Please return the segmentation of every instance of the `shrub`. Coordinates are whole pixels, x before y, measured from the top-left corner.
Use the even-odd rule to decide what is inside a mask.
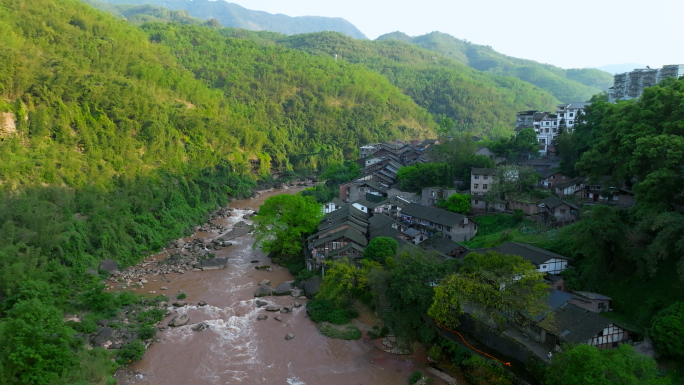
[[[307,311],[314,322],[328,322],[339,325],[347,323],[353,318],[360,316],[357,310],[342,308],[336,308],[332,301],[325,299],[312,299],[307,304]]]
[[[471,358],[463,362],[465,379],[474,385],[513,385],[513,380],[509,374],[500,366],[491,363],[478,356],[472,356]]]
[[[324,335],[330,338],[334,338],[346,340],[357,340],[362,337],[362,333],[356,326],[350,325],[344,327],[329,325],[331,324],[319,324],[318,327],[319,332]]]
[[[157,330],[155,327],[149,326],[141,326],[139,330],[139,339],[144,340],[148,340],[153,338],[156,336]]]
[[[186,298],[187,296],[187,294],[185,293],[181,293],[177,295],[177,299],[181,300]]]
[[[435,344],[430,349],[428,353],[429,358],[430,358],[434,361],[439,361],[440,357],[442,353],[442,349],[439,345]]]
[[[655,348],[661,353],[668,356],[679,359],[684,359],[684,302],[677,302],[659,312],[653,319],[650,332]]]
[[[140,360],[143,356],[145,351],[145,347],[143,343],[137,340],[135,340],[123,346],[119,352],[116,359],[117,363],[123,365],[128,364],[132,362]]]
[[[413,372],[409,378],[408,382],[412,385],[419,381],[422,377],[422,372],[417,370]]]

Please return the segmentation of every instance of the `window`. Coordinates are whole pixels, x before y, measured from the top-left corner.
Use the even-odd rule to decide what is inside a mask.
[[[549,178],[553,180],[554,178],[555,180],[555,175],[553,175]]]
[[[488,178],[488,175],[484,175],[483,178],[485,180],[489,179]]]
[[[562,291],[562,286],[557,286],[557,290],[560,291]]]
[[[568,123],[569,125],[573,125],[573,121],[571,119]]]
[[[476,200],[474,202],[475,205],[479,204],[479,202],[480,201]]]
[[[547,128],[549,127],[545,128],[545,133],[549,133],[549,128]]]
[[[573,117],[574,114],[573,113],[569,113],[569,117]]]
[[[445,226],[446,230],[447,231],[451,231],[451,227],[447,226]],[[478,202],[476,201],[475,201],[476,203]]]
[[[340,248],[340,242],[332,242],[332,249],[336,249]]]
[[[432,197],[435,197],[435,191],[432,191],[431,194]]]
[[[564,215],[566,212],[566,210],[562,209],[560,211],[561,215]]]
[[[598,308],[601,309],[605,309],[606,305],[605,307],[606,304],[604,302],[600,302],[599,304],[598,302]]]
[[[479,188],[479,184],[474,184],[474,187],[472,188],[477,189]]]
[[[484,190],[488,189],[488,185],[487,184],[483,184],[483,189],[486,189]]]
[[[475,179],[479,179],[479,175],[478,174],[474,174],[476,175],[473,175],[474,180]]]
[[[542,265],[542,269],[545,269],[547,266],[548,265]]]

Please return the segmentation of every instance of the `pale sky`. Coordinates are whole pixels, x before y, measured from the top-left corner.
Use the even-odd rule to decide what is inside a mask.
[[[246,8],[294,16],[312,15],[344,18],[353,24],[371,40],[387,32],[401,31],[411,36],[421,35],[434,31],[440,31],[476,44],[487,45],[506,55],[533,60],[566,68],[580,68],[625,63],[640,63],[655,68],[667,64],[684,64],[683,24],[684,0],[575,0],[563,1],[541,0],[450,0],[412,0],[347,0],[341,1],[319,0],[230,0]]]

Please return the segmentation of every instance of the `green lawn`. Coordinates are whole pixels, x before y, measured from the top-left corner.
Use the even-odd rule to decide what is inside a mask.
[[[476,236],[469,241],[460,243],[469,248],[481,248],[494,247],[508,241],[513,241],[532,244],[539,247],[543,247],[557,237],[557,230],[550,229],[544,225],[525,219],[518,223],[513,215],[505,214],[490,214],[471,218],[478,224],[478,232]]]

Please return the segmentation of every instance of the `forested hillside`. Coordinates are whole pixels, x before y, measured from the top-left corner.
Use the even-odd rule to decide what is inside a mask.
[[[585,121],[577,125],[573,133],[563,133],[559,139],[563,164],[566,168],[587,176],[592,183],[599,183],[605,186],[601,194],[614,200],[619,188],[631,189],[636,199],[636,205],[628,211],[606,206],[595,206],[586,211],[581,221],[564,229],[557,251],[574,258],[574,263],[578,268],[577,280],[583,289],[601,292],[614,298],[612,305],[620,317],[643,331],[649,327],[654,314],[676,301],[684,301],[684,194],[684,86],[684,81],[667,78],[658,85],[645,89],[641,98],[615,104],[599,101],[592,104],[584,117]]]
[[[432,137],[435,124],[431,116],[383,78],[365,68],[280,47],[262,47],[250,42],[223,38],[211,27],[147,26],[153,42],[143,30],[75,0],[0,0],[0,155],[0,376],[3,384],[105,384],[112,369],[112,354],[101,349],[85,349],[83,335],[97,331],[96,320],[115,317],[122,307],[149,306],[151,300],[102,291],[101,278],[93,271],[103,259],[114,259],[122,266],[131,265],[188,231],[218,205],[224,205],[230,197],[250,196],[258,178],[269,179],[273,172],[310,172],[353,152],[358,144],[392,139]],[[156,329],[150,327],[162,313],[142,317],[140,322],[112,324],[141,340],[152,340]],[[117,352],[117,362],[124,363],[141,355],[144,345],[136,339]],[[65,311],[76,315],[80,322],[64,322]],[[169,36],[177,40],[170,46],[162,45]]]
[[[420,105],[438,117],[448,117],[456,122],[458,130],[484,135],[493,138],[512,135],[516,112],[528,109],[552,109],[559,102],[556,98],[535,86],[511,77],[491,75],[473,69],[439,54],[405,43],[394,41],[371,41],[355,40],[337,33],[327,32],[279,37],[275,34],[253,33],[249,34],[263,41],[274,41],[278,44],[305,51],[318,56],[331,57],[337,56],[337,60],[361,64],[383,75]],[[225,29],[221,32],[232,36],[245,36],[238,30]]]
[[[534,61],[507,56],[496,51],[490,47],[471,43],[454,37],[445,33],[435,32],[421,36],[411,37],[401,32],[394,32],[380,36],[377,40],[394,40],[414,44],[418,46],[444,55],[478,70],[497,75],[512,76],[535,85],[547,91],[561,101],[566,102],[588,101],[592,95],[605,91],[614,84],[612,74],[596,69],[563,69],[555,66]],[[535,50],[558,49],[557,47],[537,47],[530,43],[530,48]]]
[[[366,39],[365,35],[346,19],[314,16],[308,16],[292,17],[281,14],[271,14],[266,12],[247,9],[237,4],[223,1],[195,0],[102,0],[106,3],[119,5],[123,4],[136,5],[153,5],[175,10],[187,10],[191,16],[205,20],[214,19],[224,26],[258,31],[263,30],[277,32],[285,34],[296,34],[323,31],[336,31],[358,39]]]

